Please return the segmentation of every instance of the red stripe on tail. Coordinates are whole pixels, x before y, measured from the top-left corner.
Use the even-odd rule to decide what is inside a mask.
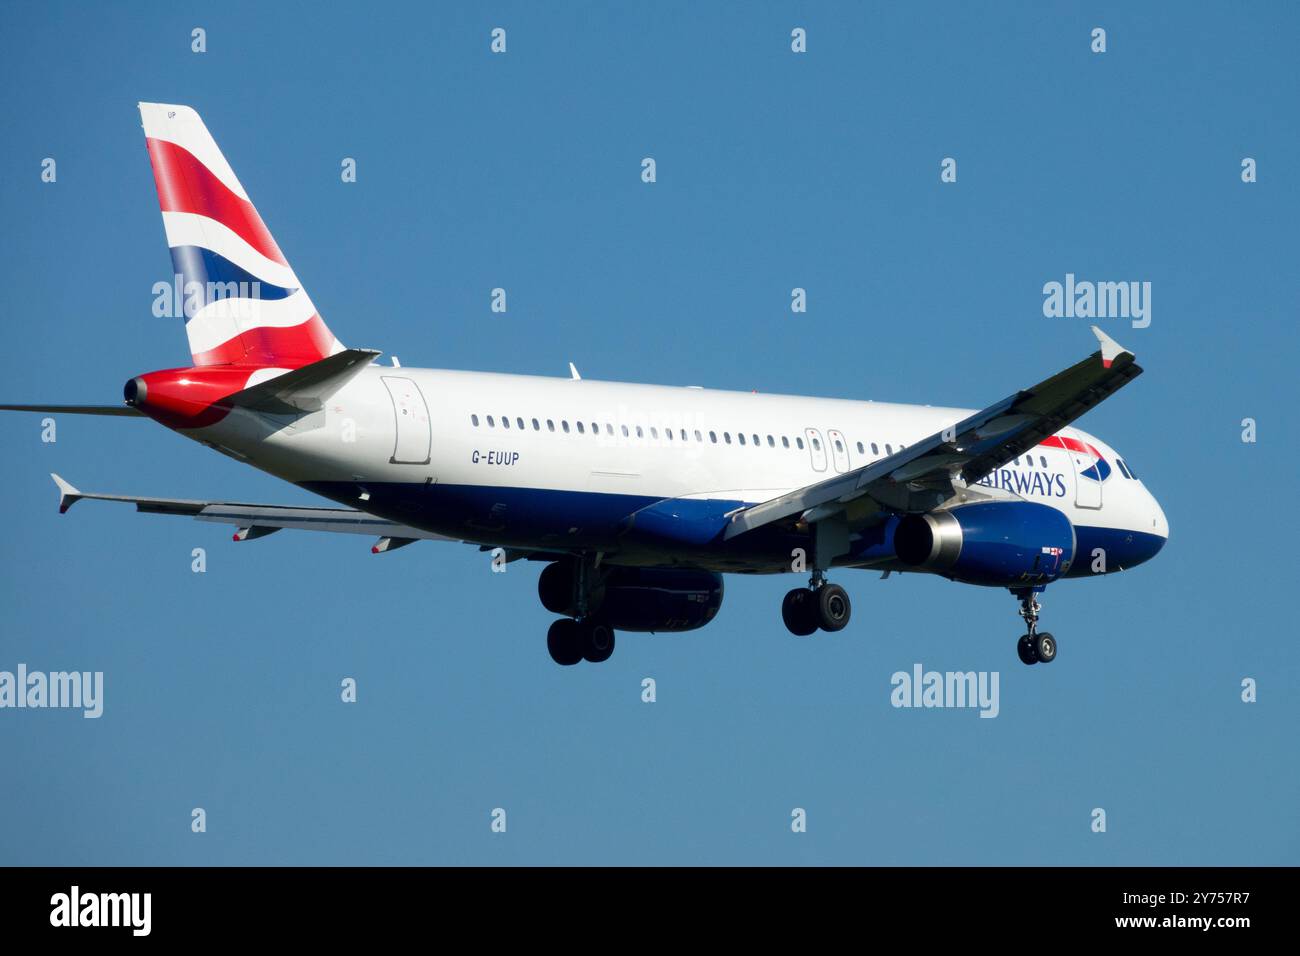
[[[297,368],[330,356],[334,341],[334,337],[318,314],[300,325],[284,328],[262,327],[245,330],[221,345],[193,356],[194,364],[198,366],[227,365],[252,365],[268,367]]]
[[[236,195],[187,150],[171,142],[147,137],[146,141],[155,178],[161,210],[192,213],[208,217],[228,227],[268,259],[287,265],[285,258],[251,202]]]

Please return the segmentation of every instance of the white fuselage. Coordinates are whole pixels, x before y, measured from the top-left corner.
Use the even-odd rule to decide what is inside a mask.
[[[618,530],[611,519],[654,500],[754,504],[870,463],[967,417],[972,410],[716,390],[371,365],[329,398],[322,410],[290,424],[239,411],[217,424],[190,434],[277,476],[363,510],[468,540],[552,548],[606,546]],[[1165,517],[1152,495],[1124,468],[1113,467],[1118,457],[1110,446],[1086,432],[1065,428],[1061,434],[1093,446],[1109,463],[1103,480],[1084,475],[1096,460],[1060,447],[1038,446],[971,489],[995,497],[1018,497],[1063,511],[1075,526],[1119,534],[1168,535]],[[439,494],[440,507],[424,509],[419,489]],[[406,489],[394,510],[393,488]]]

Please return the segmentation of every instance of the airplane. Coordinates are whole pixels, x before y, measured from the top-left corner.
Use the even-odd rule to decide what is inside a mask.
[[[376,349],[345,347],[328,328],[200,117],[188,106],[142,103],[139,107],[184,315],[191,363],[129,378],[122,405],[2,405],[8,410],[143,417],[343,507],[304,507],[83,492],[55,474],[61,514],[82,498],[129,502],[139,511],[234,525],[236,542],[288,529],[373,535],[376,554],[425,540],[467,542],[504,563],[522,559],[545,562],[537,585],[542,606],[557,616],[546,634],[549,656],[561,666],[610,659],[618,632],[681,632],[708,625],[722,606],[725,573],[808,573],[808,585],[788,591],[780,608],[785,626],[797,637],[844,630],[852,615],[849,593],[826,577],[833,568],[922,573],[1012,593],[1026,626],[1016,649],[1025,665],[1056,660],[1056,638],[1039,628],[1040,596],[1048,584],[1128,570],[1155,557],[1169,537],[1166,515],[1123,456],[1072,423],[1142,373],[1133,355],[1095,326],[1098,352],[981,410],[595,381],[570,366],[567,378],[382,366]]]

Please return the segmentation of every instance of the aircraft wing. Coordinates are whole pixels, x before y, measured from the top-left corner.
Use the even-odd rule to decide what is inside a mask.
[[[1024,389],[884,459],[736,512],[725,530],[724,539],[797,516],[810,524],[846,511],[851,518],[878,511],[925,511],[951,497],[956,479],[971,484],[1050,437],[1143,372],[1133,356],[1094,326],[1101,348],[1087,358],[1028,389]]]
[[[64,513],[79,500],[90,499],[134,503],[138,512],[190,516],[198,520],[229,524],[238,527],[234,540],[250,540],[287,528],[304,530],[374,535],[380,539],[371,549],[377,554],[418,540],[454,541],[459,540],[397,523],[355,509],[303,507],[103,494],[81,491],[56,474],[51,474],[60,491],[59,512]]]

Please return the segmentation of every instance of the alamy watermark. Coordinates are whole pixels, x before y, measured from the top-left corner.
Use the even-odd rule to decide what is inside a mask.
[[[891,677],[891,705],[896,708],[978,708],[980,718],[996,718],[1000,712],[999,690],[1000,672],[951,672],[925,671],[922,663],[915,663],[911,672],[897,671]]]
[[[186,281],[182,274],[176,273],[171,283],[160,281],[153,284],[151,291],[153,296],[152,313],[154,317],[191,319],[201,310],[211,307],[215,317],[257,320],[261,313],[262,290],[260,281]]]
[[[99,718],[103,711],[103,672],[54,672],[28,671],[26,663],[18,663],[16,672],[0,671],[0,708],[36,709],[49,708],[82,709],[84,718],[91,719]]]
[[[82,892],[78,885],[72,885],[68,893],[56,893],[51,898],[50,925],[56,927],[119,927],[130,928],[134,936],[148,936],[151,931],[151,892],[103,893]]]
[[[1076,280],[1075,273],[1067,273],[1063,283],[1053,280],[1044,284],[1042,291],[1044,296],[1043,313],[1045,317],[1114,318],[1130,319],[1133,328],[1147,328],[1151,323],[1151,281],[1104,281]]]

